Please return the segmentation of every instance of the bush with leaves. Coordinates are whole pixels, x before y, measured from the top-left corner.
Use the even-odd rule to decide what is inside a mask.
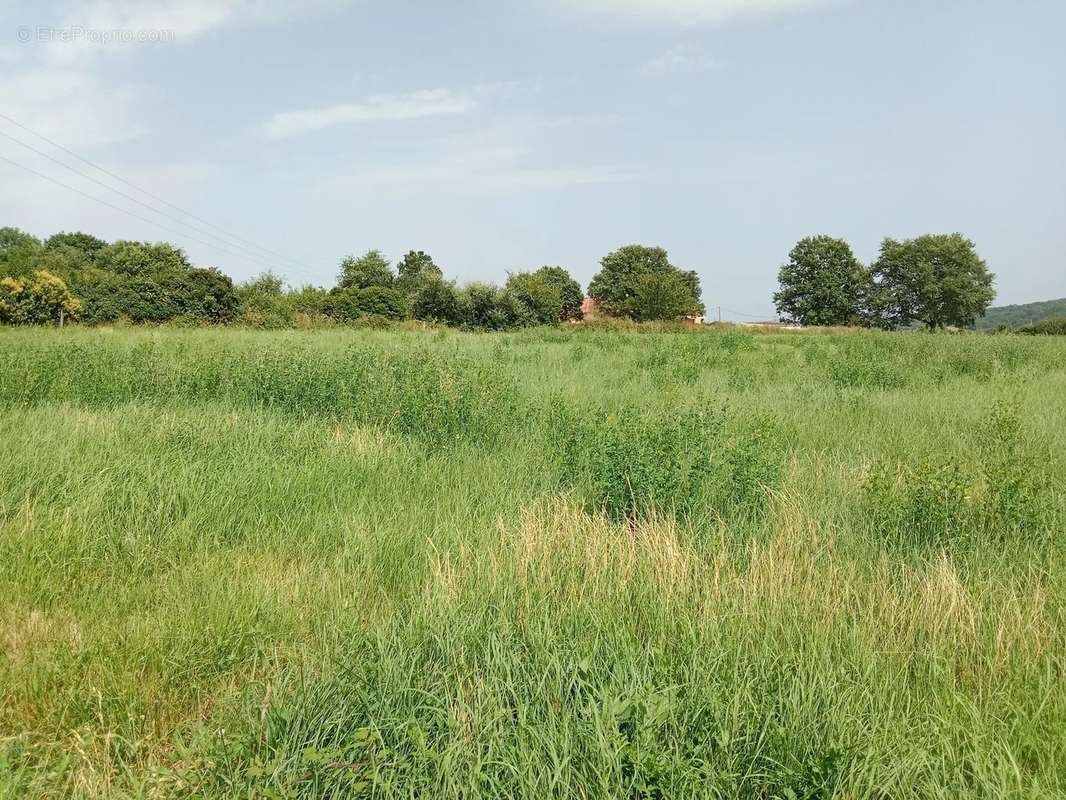
[[[357,306],[364,315],[394,320],[398,320],[406,318],[408,314],[408,308],[405,296],[397,289],[379,286],[370,286],[358,291],[356,297]]]
[[[608,314],[640,320],[667,320],[703,312],[699,280],[696,272],[680,270],[669,262],[666,251],[662,248],[637,245],[627,245],[604,256],[601,260],[601,269],[589,284],[589,296],[596,300]]]
[[[605,513],[610,519],[638,521],[660,514],[672,514],[684,519],[704,512],[740,521],[756,517],[768,507],[766,488],[778,485],[785,450],[772,419],[762,418],[751,421],[730,421],[724,414],[700,406],[656,411],[645,409],[579,410],[557,397],[550,400],[546,413],[547,447],[563,486],[576,492],[590,510]]]
[[[462,320],[458,293],[454,284],[439,278],[424,280],[411,298],[411,309],[413,318],[428,322],[456,325],[461,324]]]
[[[1019,332],[1028,335],[1066,335],[1066,317],[1052,317],[1033,324],[1022,327]]]
[[[509,275],[505,290],[512,295],[520,310],[521,321],[528,325],[556,325],[562,317],[562,298],[559,290],[549,281],[537,273],[518,273]]]
[[[544,281],[558,292],[561,303],[560,318],[565,321],[572,320],[580,320],[583,315],[581,307],[585,296],[580,284],[563,268],[558,266],[542,266],[532,274]]]
[[[413,295],[428,281],[443,280],[443,272],[434,262],[431,256],[421,250],[417,251],[411,250],[397,263],[397,276],[395,282],[395,286],[409,297]]]
[[[364,289],[372,286],[387,287],[392,287],[395,279],[389,263],[379,250],[370,250],[360,258],[351,255],[342,260],[337,285],[337,289]]]
[[[81,309],[81,303],[72,296],[62,279],[46,271],[38,271],[30,278],[0,278],[0,322],[11,324],[60,324],[65,320],[76,319]]]
[[[871,518],[875,532],[887,544],[923,546],[944,544],[965,535],[971,528],[970,487],[958,462],[945,458],[910,464],[893,464],[880,461],[872,467],[864,483],[866,512]]]
[[[32,274],[34,267],[34,260],[42,249],[42,244],[38,238],[17,228],[11,227],[1,227],[0,232],[0,275],[11,277],[24,277]]]
[[[519,326],[522,320],[523,312],[516,302],[512,294],[496,286],[476,282],[464,286],[458,293],[459,317],[463,326],[473,329],[494,331],[511,329]]]
[[[324,307],[324,313],[331,318],[341,323],[351,323],[355,321],[363,314],[359,301],[359,290],[334,288],[328,294]]]
[[[975,431],[982,459],[978,465],[968,468],[956,458],[945,455],[912,463],[879,462],[872,467],[864,483],[865,511],[876,534],[887,543],[902,545],[937,546],[963,543],[978,537],[995,539],[1024,533],[1031,535],[1042,530],[1047,504],[1045,484],[1036,460],[1023,443],[1018,406],[1014,403],[996,403]]]
[[[695,509],[711,469],[709,449],[721,429],[721,417],[703,410],[691,409],[678,414],[637,411],[599,412],[582,426],[579,452],[567,460],[564,482],[581,488],[589,506],[613,519],[639,520],[658,513],[674,513],[684,517]]]
[[[1045,506],[1044,479],[1037,460],[1027,449],[1023,440],[1021,415],[1017,402],[999,402],[993,406],[978,432],[978,441],[982,455],[981,471],[985,486],[984,520],[989,528],[1011,531],[1034,531],[1040,526]]]

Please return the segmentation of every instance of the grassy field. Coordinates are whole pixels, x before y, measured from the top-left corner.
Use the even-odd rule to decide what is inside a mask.
[[[1052,337],[853,333],[635,332],[543,329],[511,334],[406,331],[4,330],[0,345],[0,797],[751,798],[1040,798],[1066,794],[1066,342]]]

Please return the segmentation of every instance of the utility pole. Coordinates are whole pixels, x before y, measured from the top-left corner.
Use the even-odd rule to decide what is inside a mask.
[[[721,322],[721,305],[717,306],[717,320],[720,324]]]

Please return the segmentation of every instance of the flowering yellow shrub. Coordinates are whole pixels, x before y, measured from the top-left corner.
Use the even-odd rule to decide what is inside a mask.
[[[12,324],[43,324],[77,318],[82,308],[80,301],[71,295],[65,282],[59,277],[47,271],[36,271],[32,278],[18,278],[6,277],[0,280],[0,322]]]

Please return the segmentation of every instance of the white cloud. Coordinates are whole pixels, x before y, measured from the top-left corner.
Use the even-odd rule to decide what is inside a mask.
[[[353,186],[364,190],[369,186],[381,191],[415,192],[438,191],[447,196],[463,194],[492,194],[626,182],[634,179],[632,172],[607,164],[562,163],[551,147],[544,149],[544,141],[549,132],[570,129],[575,136],[583,137],[607,122],[599,118],[539,118],[523,115],[487,128],[482,128],[427,143],[420,158],[387,165],[373,162],[361,167],[353,165],[343,174],[332,179],[332,188],[340,194],[349,194]]]
[[[644,74],[651,76],[658,76],[672,74],[701,72],[710,69],[714,64],[712,58],[704,51],[694,46],[682,44],[675,46],[644,63],[639,70]]]
[[[140,90],[130,86],[107,86],[91,72],[49,67],[0,77],[0,105],[5,115],[14,118],[24,125],[71,148],[76,149],[130,139],[144,131],[137,121],[135,110]],[[21,131],[4,123],[3,128],[14,135],[20,135]]]
[[[739,17],[792,12],[829,5],[840,0],[542,0],[560,11],[581,13],[618,19],[634,19],[641,22],[666,22],[690,25],[724,22]]]
[[[359,103],[338,105],[322,108],[277,113],[262,126],[262,133],[271,138],[281,138],[320,130],[337,125],[373,121],[387,121],[406,120],[440,115],[470,112],[478,106],[475,99],[471,93],[457,93],[445,87],[402,94],[374,95]]]
[[[307,0],[298,4],[277,0],[148,0],[65,0],[54,5],[27,3],[5,10],[13,40],[15,30],[33,32],[31,41],[0,47],[0,108],[7,115],[74,150],[130,139],[146,132],[138,104],[151,95],[148,87],[107,77],[104,69],[109,59],[132,55],[145,48],[172,48],[211,31],[228,26],[276,22],[284,18],[327,10],[352,0]],[[171,36],[142,44],[103,34],[118,32],[170,32]]]

